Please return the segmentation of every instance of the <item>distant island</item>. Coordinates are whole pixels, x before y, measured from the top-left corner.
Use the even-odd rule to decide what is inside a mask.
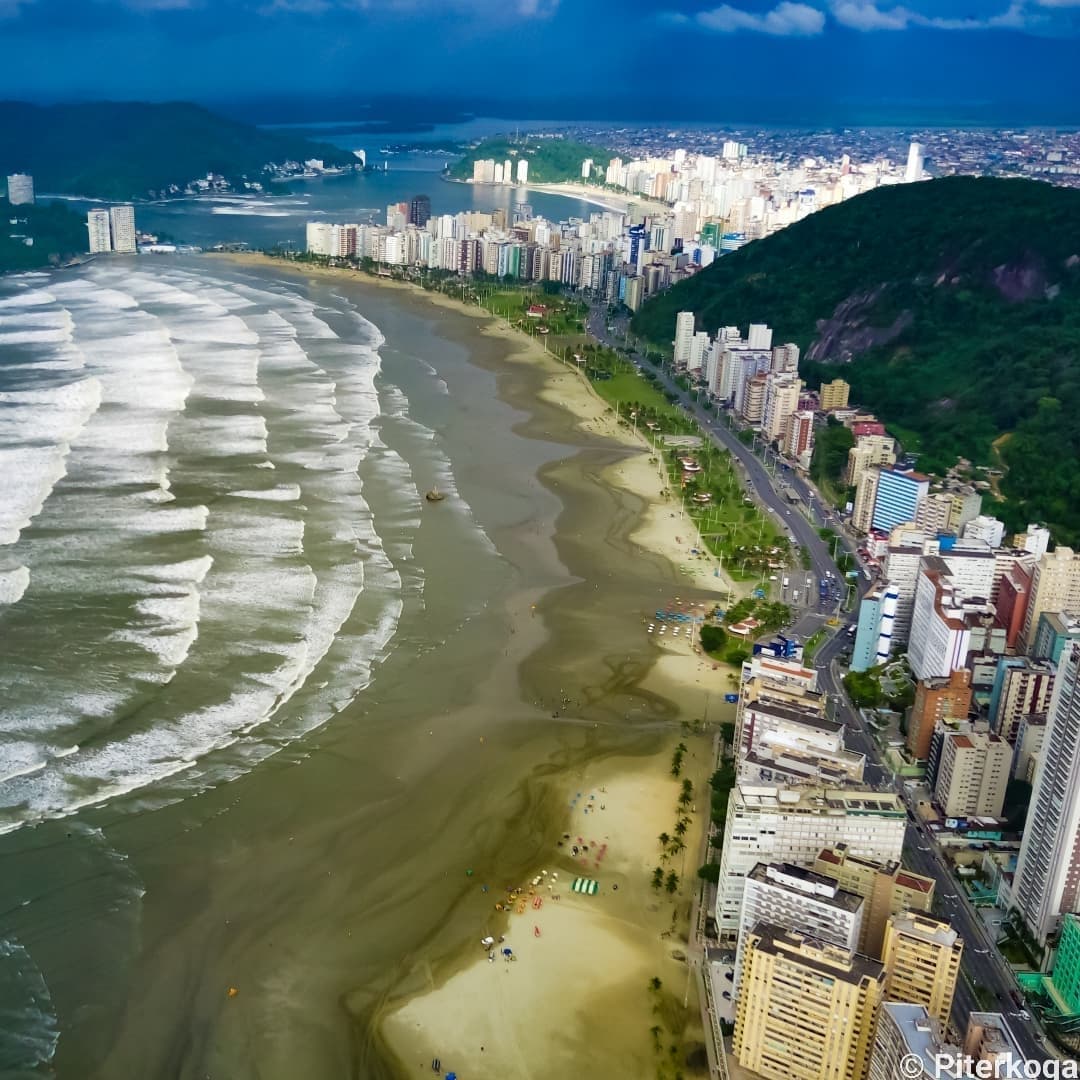
[[[38,192],[118,200],[133,200],[183,195],[211,185],[217,190],[259,191],[276,182],[307,173],[359,167],[353,153],[288,132],[266,131],[187,103],[104,102],[44,107],[22,102],[0,102],[0,174],[32,173]]]
[[[875,410],[924,471],[945,473],[960,457],[1004,471],[999,488],[1003,501],[992,509],[1015,530],[1034,520],[1048,523],[1061,543],[1080,543],[1080,423],[1080,192],[1021,179],[954,177],[929,182],[883,187],[814,214],[769,237],[743,247],[647,303],[633,319],[633,330],[664,348],[671,348],[677,311],[696,311],[699,330],[769,321],[780,341],[794,340],[804,352],[800,369],[812,385],[841,376],[851,384],[852,399]]]
[[[448,170],[447,175],[453,180],[473,180],[475,162],[494,159],[500,165],[509,160],[516,171],[518,161],[528,160],[527,180],[534,183],[602,182],[607,164],[615,154],[609,149],[556,136],[531,134],[518,137],[500,136],[483,140],[474,146]],[[588,176],[583,175],[583,163],[589,160],[593,162]]]

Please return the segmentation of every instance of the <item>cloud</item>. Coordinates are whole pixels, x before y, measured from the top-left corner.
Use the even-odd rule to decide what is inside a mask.
[[[773,9],[762,14],[753,13],[725,4],[712,10],[700,12],[693,18],[694,22],[706,29],[719,33],[733,33],[744,31],[763,33],[776,36],[815,36],[822,33],[825,25],[825,16],[822,11],[806,4],[784,0]]]
[[[1005,10],[984,16],[968,15],[959,18],[924,13],[902,6],[879,8],[873,0],[833,0],[829,12],[839,25],[862,32],[901,31],[913,26],[950,31],[1000,29],[1028,29],[1042,20],[1042,16],[1030,12],[1024,0],[1013,0]],[[1080,4],[1080,0],[1036,0],[1037,4],[1053,6],[1067,6],[1071,4]]]

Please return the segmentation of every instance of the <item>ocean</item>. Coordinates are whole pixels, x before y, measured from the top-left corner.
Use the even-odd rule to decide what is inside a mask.
[[[656,573],[620,541],[613,549],[594,471],[625,452],[578,432],[573,416],[537,399],[538,370],[504,363],[507,345],[407,291],[198,255],[98,258],[79,268],[0,277],[0,1078],[391,1077],[378,1040],[378,1015],[392,997],[426,985],[491,907],[479,883],[515,879],[534,865],[555,823],[541,793],[569,762],[654,746],[655,736],[616,725],[638,707],[632,678],[612,678],[607,654],[589,659],[594,640],[639,670],[640,633],[627,614],[655,603]],[[178,232],[233,219],[197,207]],[[592,442],[591,456],[553,480],[547,471]],[[250,217],[284,236],[304,220]],[[571,547],[555,552],[555,519],[570,521]],[[558,716],[564,694],[582,695],[580,711]],[[576,202],[551,196],[557,217],[577,211]]]

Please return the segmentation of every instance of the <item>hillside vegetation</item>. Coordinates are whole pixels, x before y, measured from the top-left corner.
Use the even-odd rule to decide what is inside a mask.
[[[214,172],[235,182],[243,177],[264,182],[265,165],[319,158],[329,165],[356,164],[355,156],[332,145],[313,142],[295,135],[270,132],[222,117],[200,107],[184,103],[155,104],[106,102],[42,107],[21,102],[0,102],[0,174],[27,172],[34,176],[36,191],[113,199],[146,198]]]
[[[648,303],[634,319],[634,330],[656,343],[671,345],[676,311],[695,310],[700,329],[765,321],[775,329],[775,341],[795,340],[805,352],[801,368],[811,385],[841,375],[852,384],[852,401],[873,408],[927,471],[944,471],[959,456],[1008,469],[1001,482],[1004,503],[986,506],[1017,529],[1030,520],[1046,521],[1060,542],[1080,542],[1080,266],[1080,192],[1024,180],[959,177],[880,189],[813,215],[771,237],[748,245]]]
[[[11,206],[5,197],[0,199],[0,272],[30,269],[59,263],[87,250],[88,238],[85,218],[62,203]],[[32,238],[34,243],[27,245],[26,238]]]
[[[496,137],[482,141],[450,168],[449,175],[456,179],[471,179],[475,160],[494,159],[498,164],[510,159],[516,172],[516,163],[523,157],[529,161],[529,181],[540,183],[582,181],[581,168],[584,160],[590,158],[605,169],[609,160],[614,156],[613,152],[604,148],[562,138],[524,136],[517,138]]]

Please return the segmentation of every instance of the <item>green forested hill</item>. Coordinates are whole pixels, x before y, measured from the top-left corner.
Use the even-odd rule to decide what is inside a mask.
[[[29,269],[64,261],[72,256],[86,251],[88,239],[85,217],[76,213],[60,202],[13,206],[4,198],[0,198],[0,272]],[[25,243],[28,238],[33,240],[32,244]]]
[[[515,165],[522,156],[529,161],[529,180],[538,183],[582,181],[581,168],[584,160],[590,158],[604,170],[614,153],[608,149],[562,138],[530,136],[514,138],[498,137],[484,140],[472,149],[450,169],[449,174],[454,179],[472,179],[474,160],[492,159],[500,163],[509,160]]]
[[[802,369],[811,385],[841,375],[852,384],[852,400],[875,410],[928,470],[944,470],[960,455],[1008,468],[1001,485],[1006,502],[992,509],[1018,529],[1029,520],[1046,520],[1060,542],[1080,542],[1080,227],[1080,192],[1024,180],[959,177],[880,189],[818,213],[766,239],[751,244],[648,303],[634,319],[634,330],[657,343],[670,344],[678,310],[695,310],[700,329],[762,321],[774,327],[776,341],[795,340],[804,350]]]
[[[32,173],[37,191],[114,199],[141,198],[214,172],[235,181],[243,176],[263,182],[265,165],[319,158],[327,164],[356,164],[355,156],[332,145],[312,142],[296,135],[270,132],[224,118],[198,106],[184,103],[155,104],[106,102],[42,107],[22,102],[0,102],[0,175],[16,172]]]

